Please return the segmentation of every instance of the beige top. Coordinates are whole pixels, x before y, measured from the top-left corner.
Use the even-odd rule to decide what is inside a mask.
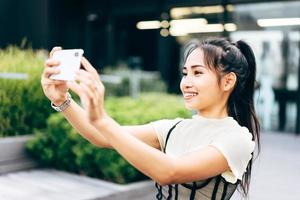
[[[237,182],[237,178],[241,180],[249,161],[252,157],[251,153],[254,151],[255,143],[252,139],[252,135],[246,127],[241,127],[232,117],[228,117],[221,119],[209,119],[195,114],[192,119],[184,119],[180,118],[159,120],[151,123],[155,130],[162,149],[164,148],[168,131],[179,121],[181,121],[172,132],[168,141],[166,153],[173,156],[179,156],[185,153],[193,151],[212,145],[218,149],[224,156],[226,158],[231,170],[224,172],[221,176],[228,182],[233,184]]]

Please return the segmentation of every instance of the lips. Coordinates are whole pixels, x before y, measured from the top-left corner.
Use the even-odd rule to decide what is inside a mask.
[[[184,91],[183,96],[185,99],[190,99],[198,95],[198,93],[196,92],[185,92]]]

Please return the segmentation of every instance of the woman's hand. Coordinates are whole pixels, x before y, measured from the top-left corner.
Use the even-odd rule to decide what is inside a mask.
[[[75,80],[79,82],[79,84],[75,82],[68,82],[69,88],[79,95],[84,108],[86,110],[89,121],[93,124],[100,119],[106,117],[106,114],[104,108],[104,96],[105,90],[104,86],[101,81],[99,75],[93,66],[89,62],[86,58],[82,57],[81,63],[85,70],[80,70],[76,73]]]
[[[50,58],[45,61],[45,67],[41,77],[41,83],[44,93],[50,101],[51,101],[57,106],[61,105],[67,98],[67,93],[68,89],[66,81],[54,80],[50,79],[50,76],[54,74],[58,74],[61,72],[57,69],[53,67],[59,65],[59,62],[52,59],[53,54],[56,50],[57,51],[61,50],[61,47],[54,47],[50,53],[49,57]]]

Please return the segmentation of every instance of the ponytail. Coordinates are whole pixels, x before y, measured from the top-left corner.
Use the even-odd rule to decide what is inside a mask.
[[[258,119],[255,113],[254,100],[254,96],[256,80],[255,81],[256,73],[256,66],[255,57],[253,52],[251,48],[248,44],[241,40],[236,43],[237,47],[245,58],[247,62],[248,75],[244,83],[244,86],[237,98],[231,98],[232,103],[236,109],[233,109],[238,112],[231,113],[235,115],[238,114],[236,117],[240,125],[247,127],[253,136],[253,140],[257,142],[258,152],[259,153],[261,148],[260,147],[260,138],[259,140],[260,127]],[[251,172],[253,160],[253,156],[249,163],[247,167],[246,172],[243,177],[241,184],[241,188],[246,197],[249,190],[249,185],[251,177]]]
[[[240,85],[237,85],[231,96],[229,102],[235,104],[234,107],[239,107],[239,109],[233,109],[229,108],[230,113],[234,116],[241,126],[246,126],[256,139],[258,136],[260,129],[259,122],[257,118],[255,113],[254,102],[253,98],[254,98],[255,87],[256,81],[255,82],[256,72],[256,66],[255,57],[253,52],[251,48],[248,44],[241,40],[234,44],[240,51],[241,55],[245,58],[245,62],[243,67],[246,75],[243,77],[239,77]],[[257,142],[259,143],[259,139]],[[257,146],[260,147],[260,145]]]

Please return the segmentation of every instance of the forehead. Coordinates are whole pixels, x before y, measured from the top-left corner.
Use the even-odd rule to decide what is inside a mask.
[[[198,49],[193,50],[188,56],[184,65],[184,67],[188,68],[189,67],[195,65],[200,65],[205,66],[204,61],[203,52],[200,48],[196,48]]]

